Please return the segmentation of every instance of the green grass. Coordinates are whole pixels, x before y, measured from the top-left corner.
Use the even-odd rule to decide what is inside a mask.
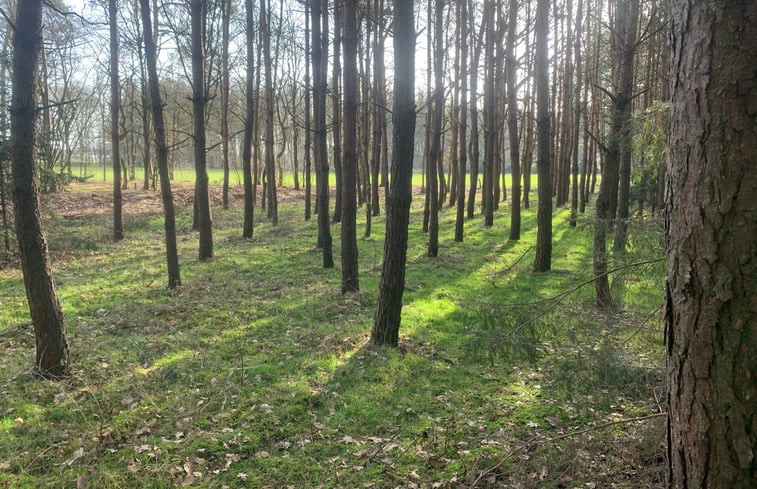
[[[112,182],[112,168],[108,167],[104,175],[102,167],[85,167],[75,164],[72,168],[72,174],[77,177],[84,177],[94,182]],[[179,184],[194,183],[195,177],[195,169],[190,165],[176,165],[173,176],[173,182]],[[209,183],[221,185],[223,181],[223,168],[208,168]],[[229,176],[230,186],[241,186],[243,177],[241,170],[232,168]],[[283,176],[283,186],[288,187],[294,187],[294,172],[287,170]],[[140,186],[144,177],[142,168],[136,168],[135,180],[130,183],[130,187]],[[413,186],[422,186],[424,179],[421,173],[414,173],[413,178]],[[537,189],[537,176],[535,172],[531,176],[531,189]],[[300,170],[298,178],[300,185],[304,187],[305,177],[304,171]],[[330,177],[330,184],[335,186],[336,178],[332,171]],[[507,174],[505,178],[508,189],[511,184],[511,175]],[[315,189],[315,176],[313,172],[311,183]],[[479,187],[483,176],[479,173]],[[467,182],[470,182],[470,175],[467,175]]]
[[[67,320],[73,370],[72,379],[58,383],[31,380],[34,342],[19,270],[10,266],[0,271],[0,487],[70,487],[79,479],[97,488],[225,487],[469,487],[480,477],[476,487],[621,487],[662,487],[662,419],[617,425],[554,441],[549,439],[613,420],[656,413],[661,393],[660,321],[653,314],[661,302],[662,264],[633,269],[615,284],[624,308],[610,313],[594,309],[592,287],[581,288],[560,303],[536,302],[571,288],[591,275],[591,227],[587,217],[570,229],[567,209],[555,210],[553,272],[533,274],[536,208],[523,211],[523,240],[509,243],[507,204],[496,213],[494,228],[484,228],[480,218],[466,221],[464,244],[453,242],[454,211],[445,207],[441,215],[440,257],[425,257],[425,235],[420,231],[422,198],[414,197],[400,349],[374,349],[367,345],[377,294],[383,247],[383,216],[374,221],[372,238],[359,237],[361,293],[340,295],[338,224],[332,227],[337,268],[322,270],[320,252],[315,246],[316,222],[304,222],[300,205],[281,205],[280,225],[273,227],[258,213],[254,239],[241,240],[241,208],[214,209],[215,258],[207,263],[197,261],[197,235],[191,232],[191,209],[180,207],[178,236],[183,287],[167,291],[160,215],[126,215],[126,240],[114,244],[109,238],[108,215],[51,214],[46,221],[55,277]],[[633,224],[628,262],[661,254],[658,228],[647,223]],[[85,200],[93,185],[76,185],[71,192]]]

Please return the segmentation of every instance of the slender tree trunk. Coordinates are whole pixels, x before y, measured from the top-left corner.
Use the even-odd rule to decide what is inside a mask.
[[[496,141],[496,121],[495,80],[496,76],[495,71],[495,40],[496,36],[494,19],[495,13],[493,0],[486,0],[484,14],[486,26],[485,39],[485,68],[486,72],[484,84],[484,172],[482,200],[484,219],[484,227],[492,227],[493,219],[495,204],[495,195],[494,188],[496,184],[495,163]]]
[[[432,131],[427,164],[429,171],[429,179],[428,183],[429,193],[429,237],[427,253],[428,257],[436,257],[438,253],[439,209],[439,201],[437,167],[440,157],[441,133],[444,99],[443,72],[444,51],[443,40],[443,24],[444,0],[435,0],[434,55],[434,73],[435,83],[433,101]]]
[[[342,107],[340,97],[340,77],[342,72],[340,58],[340,49],[342,41],[342,24],[341,13],[343,0],[334,0],[334,55],[332,65],[332,86],[331,90],[332,112],[332,126],[333,156],[335,180],[335,198],[334,211],[332,219],[332,223],[338,223],[342,221],[343,201],[343,172],[342,149],[342,124],[341,117]]]
[[[510,0],[508,18],[508,28],[506,46],[506,58],[508,114],[508,127],[512,180],[511,203],[512,201],[510,234],[509,240],[520,240],[521,216],[520,208],[521,190],[521,176],[519,146],[518,118],[518,110],[516,88],[516,77],[517,63],[514,50],[515,40],[517,34],[518,0]]]
[[[581,97],[583,74],[581,47],[582,41],[582,32],[583,0],[578,0],[578,10],[576,20],[576,29],[574,46],[576,69],[576,82],[574,90],[573,138],[571,161],[572,186],[571,191],[571,209],[569,225],[573,227],[577,226],[578,197],[579,189],[579,173],[578,154],[580,134],[579,129],[581,121],[582,109]],[[584,155],[586,151],[586,146],[584,143],[583,151]]]
[[[305,127],[304,156],[305,166],[305,221],[310,220],[311,216],[312,195],[311,154],[312,129],[311,124],[311,97],[312,89],[311,84],[310,69],[311,63],[306,61],[305,66],[305,88],[304,103],[305,119],[304,123]],[[306,0],[305,5],[305,56],[306,60],[311,58],[310,40],[311,2]]]
[[[667,270],[666,333],[669,409],[668,438],[669,487],[677,489],[710,488],[744,489],[757,487],[757,430],[757,385],[754,374],[754,360],[757,356],[757,240],[757,218],[757,173],[754,166],[757,155],[757,105],[757,76],[757,2],[699,2],[691,0],[675,0],[670,3],[672,15],[671,108],[670,147],[666,199]]]
[[[265,70],[265,154],[264,159],[267,185],[266,189],[268,217],[274,225],[278,224],[278,208],[274,153],[274,112],[273,73],[274,67],[272,63],[270,43],[271,36],[270,27],[270,9],[269,0],[260,0],[260,20]]]
[[[376,311],[371,336],[372,344],[397,347],[406,269],[409,213],[412,196],[411,192],[415,125],[415,93],[414,88],[415,40],[413,0],[394,0],[393,38],[394,44],[394,76],[392,117],[393,121],[393,144],[390,187],[387,202],[386,237],[384,244],[384,256]]]
[[[205,9],[205,0],[191,0],[191,24],[192,34],[191,38],[193,101],[193,135],[196,181],[195,187],[197,200],[199,239],[199,260],[206,260],[213,257],[213,246],[212,225],[209,195],[206,154],[205,111],[207,101],[205,91],[205,68],[203,16]]]
[[[246,72],[245,111],[242,157],[244,197],[243,238],[252,238],[254,226],[254,208],[253,177],[251,160],[252,156],[252,139],[255,116],[254,70],[254,43],[255,45],[253,10],[253,0],[245,0]]]
[[[456,211],[455,242],[463,242],[464,236],[464,226],[466,178],[467,168],[467,148],[468,82],[468,75],[466,71],[468,67],[468,5],[467,0],[462,0],[459,5],[460,41],[460,70],[458,74],[461,83],[460,94],[460,127],[459,131],[460,143],[459,142],[457,204]]]
[[[626,23],[622,52],[624,67],[621,68],[621,84],[619,88],[623,93],[618,94],[618,102],[624,101],[623,112],[622,130],[619,136],[619,170],[617,215],[613,248],[615,252],[622,253],[625,249],[627,238],[627,231],[629,214],[629,201],[631,170],[632,105],[634,82],[634,68],[637,43],[637,26],[639,15],[639,0],[628,0],[628,19]],[[617,107],[620,109],[620,102]]]
[[[229,107],[229,54],[230,20],[231,0],[222,0],[220,5],[222,12],[222,33],[221,100],[221,128],[223,171],[222,204],[224,209],[228,209],[229,205],[229,178],[230,174],[229,155],[229,123],[228,119]]]
[[[314,81],[314,95],[315,155],[318,213],[319,242],[323,249],[323,268],[332,268],[334,263],[329,218],[329,182],[326,117],[327,73],[326,65],[328,40],[328,29],[327,12],[325,12],[326,0],[311,0],[312,38],[312,57]]]
[[[122,199],[121,178],[119,124],[120,98],[119,67],[119,49],[117,15],[117,0],[109,0],[108,6],[110,38],[110,83],[111,141],[113,176],[113,237],[116,242],[124,238],[122,210]]]
[[[537,137],[538,153],[537,160],[538,182],[537,244],[534,271],[539,272],[551,270],[552,234],[552,191],[550,141],[549,93],[548,54],[547,50],[549,21],[549,0],[538,0],[536,15],[536,68]]]
[[[383,89],[385,74],[384,70],[383,22],[383,0],[374,0],[375,7],[374,14],[374,36],[373,61],[374,65],[373,76],[374,83],[372,97],[373,103],[371,112],[373,116],[372,125],[371,157],[372,187],[371,210],[372,216],[380,216],[379,189],[379,177],[381,168],[382,138],[383,133],[386,129],[385,124]]]
[[[467,218],[472,219],[475,215],[475,209],[476,193],[478,188],[479,160],[480,155],[479,146],[478,100],[478,67],[483,44],[483,39],[486,22],[482,19],[479,33],[477,38],[470,70],[471,102],[471,146],[470,150],[471,156],[470,184],[467,207]],[[471,13],[471,19],[475,19],[472,0],[469,4],[469,10]],[[474,35],[474,29],[471,29],[471,35]]]
[[[11,121],[11,146],[12,176],[17,240],[21,256],[21,264],[26,292],[35,335],[36,351],[35,362],[39,375],[48,378],[61,378],[69,374],[69,352],[66,337],[66,329],[61,306],[57,294],[50,267],[47,245],[41,222],[38,188],[35,123],[37,113],[36,98],[38,64],[41,48],[42,0],[27,0],[18,3],[13,42]]]
[[[629,137],[633,83],[633,62],[636,40],[636,25],[638,18],[639,0],[628,0],[616,14],[621,37],[616,48],[616,70],[617,90],[612,100],[612,118],[605,159],[602,169],[602,176],[599,195],[596,204],[596,219],[594,227],[594,256],[593,261],[597,302],[600,307],[611,307],[613,302],[607,274],[608,262],[606,235],[616,214],[618,200],[619,176],[621,154],[628,150],[630,144]]]
[[[342,39],[344,50],[344,85],[343,89],[344,147],[342,199],[341,250],[342,278],[342,293],[359,291],[358,270],[358,253],[356,235],[356,190],[357,154],[357,53],[358,31],[357,6],[358,0],[344,0],[344,30]]]
[[[148,74],[149,88],[152,103],[153,125],[157,154],[157,163],[160,181],[162,201],[164,210],[164,222],[168,278],[168,286],[171,290],[181,284],[177,247],[175,217],[172,192],[169,176],[168,159],[168,151],[166,143],[163,105],[160,94],[160,88],[157,73],[156,46],[152,35],[149,0],[140,0],[141,14],[144,34],[145,54]]]

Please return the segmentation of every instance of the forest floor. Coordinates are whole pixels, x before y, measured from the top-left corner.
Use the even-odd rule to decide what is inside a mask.
[[[258,208],[254,239],[241,239],[241,189],[234,187],[229,211],[214,197],[215,259],[202,263],[197,258],[197,234],[191,231],[192,186],[175,187],[182,287],[168,291],[159,193],[130,190],[125,191],[125,240],[113,243],[109,187],[89,182],[44,199],[44,215],[54,274],[66,318],[73,375],[64,382],[36,381],[29,374],[34,358],[34,338],[18,263],[11,261],[0,272],[0,487],[155,488],[181,487],[330,488],[655,488],[664,486],[664,394],[661,307],[665,263],[630,266],[612,277],[619,306],[610,312],[595,308],[591,283],[591,220],[583,216],[575,228],[568,226],[568,209],[555,210],[552,272],[532,273],[536,233],[535,206],[523,212],[523,238],[508,242],[509,206],[503,203],[490,229],[478,218],[466,221],[464,243],[453,242],[454,210],[445,206],[441,214],[440,256],[428,259],[421,227],[423,198],[414,196],[399,350],[377,349],[367,344],[377,297],[383,249],[384,216],[374,219],[372,237],[363,237],[365,214],[359,211],[360,293],[340,295],[339,225],[332,225],[336,268],[324,271],[316,241],[316,222],[303,220],[302,192],[281,189],[280,224],[272,227]],[[661,257],[664,251],[660,224],[648,219],[631,222],[628,254],[614,258],[614,267]]]

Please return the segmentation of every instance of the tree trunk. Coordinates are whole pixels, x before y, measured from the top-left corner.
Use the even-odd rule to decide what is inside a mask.
[[[274,225],[278,224],[278,208],[274,154],[274,99],[272,73],[275,68],[272,63],[271,57],[270,40],[271,36],[270,27],[270,9],[269,0],[260,0],[260,21],[265,71],[265,152],[264,161],[266,175],[267,209],[268,216]]]
[[[333,261],[332,240],[329,219],[329,174],[327,146],[326,106],[327,84],[327,30],[328,24],[327,13],[323,7],[327,5],[327,0],[311,0],[312,38],[312,55],[314,86],[313,91],[314,112],[315,156],[317,193],[318,227],[319,243],[323,250],[323,268],[333,268]]]
[[[341,4],[345,0],[334,0],[334,56],[332,64],[332,85],[331,90],[332,112],[332,126],[333,156],[335,183],[335,197],[334,212],[332,218],[332,223],[338,223],[342,221],[343,201],[343,173],[342,150],[342,131],[340,91],[340,85],[339,81],[341,74],[340,58],[341,32],[342,25],[341,12]]]
[[[601,307],[611,307],[613,303],[607,272],[608,268],[608,258],[606,236],[617,213],[620,164],[621,154],[629,150],[629,137],[633,83],[633,62],[636,40],[636,25],[638,18],[639,0],[631,0],[621,5],[616,15],[618,20],[616,24],[621,32],[616,47],[616,69],[615,74],[617,90],[612,98],[611,123],[605,159],[602,169],[602,178],[600,182],[600,189],[596,204],[596,218],[594,226],[594,243],[593,262],[597,303]]]
[[[412,196],[411,192],[416,114],[414,81],[415,73],[415,40],[413,0],[394,0],[393,38],[394,47],[393,126],[393,144],[390,187],[387,203],[386,236],[384,246],[384,254],[377,306],[371,336],[372,344],[397,347],[405,280],[409,217],[409,213]]]
[[[444,0],[435,0],[434,55],[434,74],[435,82],[433,99],[432,131],[427,164],[429,171],[429,179],[428,183],[429,195],[429,237],[427,253],[428,257],[436,257],[438,253],[438,241],[439,223],[438,164],[440,157],[441,133],[444,99],[443,72],[444,53],[443,42],[443,22]]]
[[[537,119],[537,140],[538,150],[537,161],[538,183],[537,241],[534,271],[539,272],[551,270],[552,232],[552,181],[551,174],[550,135],[548,55],[547,48],[549,29],[549,0],[538,0],[536,15],[536,54],[535,64]]]
[[[213,247],[212,224],[210,207],[206,155],[205,110],[207,101],[205,91],[205,68],[203,15],[205,10],[205,0],[191,0],[190,6],[191,14],[191,47],[192,67],[193,138],[196,180],[195,187],[197,201],[199,240],[199,260],[206,260],[213,257]]]
[[[375,6],[373,63],[374,61],[373,92],[373,117],[371,151],[371,166],[373,173],[373,201],[371,208],[373,217],[380,215],[379,192],[379,185],[384,187],[385,195],[387,190],[386,165],[382,165],[384,150],[384,136],[386,131],[385,96],[384,40],[384,0],[374,0]],[[381,176],[381,181],[379,184],[379,176]]]
[[[467,72],[468,66],[468,1],[464,0],[459,3],[459,13],[458,20],[460,24],[460,70],[457,74],[461,84],[460,103],[460,126],[459,133],[460,141],[459,146],[457,203],[455,229],[455,242],[463,242],[464,238],[465,199],[467,163],[467,125],[468,105],[467,101],[468,91],[468,76]]]
[[[220,5],[222,12],[222,33],[221,100],[221,128],[223,171],[222,204],[224,209],[228,209],[229,205],[229,178],[230,174],[229,155],[229,123],[228,119],[229,107],[229,68],[228,64],[229,58],[229,40],[231,0],[222,0]]]
[[[157,154],[157,163],[160,181],[162,201],[164,210],[164,222],[168,278],[168,287],[172,289],[181,284],[177,247],[175,217],[172,193],[169,177],[168,158],[168,151],[166,143],[164,116],[157,73],[156,46],[152,35],[149,0],[140,0],[140,5],[144,35],[145,53],[148,75],[150,96],[152,104],[153,124]]]
[[[357,153],[357,53],[358,31],[357,6],[358,0],[344,0],[344,30],[342,39],[344,50],[344,85],[343,89],[344,153],[342,172],[343,181],[342,190],[341,258],[342,270],[342,293],[359,291],[358,270],[358,253],[356,237],[356,193]]]
[[[493,223],[493,216],[495,204],[494,189],[496,184],[495,167],[496,136],[495,65],[495,38],[494,21],[495,13],[493,0],[487,0],[484,9],[484,21],[486,25],[484,57],[485,72],[484,89],[484,173],[482,195],[482,201],[485,227],[491,227]]]
[[[476,195],[478,187],[479,163],[479,158],[480,154],[479,147],[478,103],[478,66],[483,43],[483,35],[485,23],[482,18],[480,30],[477,38],[471,38],[475,42],[475,46],[470,71],[471,114],[470,157],[470,185],[466,213],[468,219],[474,218],[475,214],[475,207]],[[475,19],[472,0],[468,4],[471,15],[471,19]],[[471,35],[473,36],[475,31],[471,27]]]
[[[521,176],[519,146],[517,93],[516,92],[516,74],[517,64],[514,49],[517,32],[518,0],[510,0],[508,18],[508,28],[506,46],[506,54],[508,125],[512,179],[512,187],[511,198],[512,206],[509,240],[520,240],[521,216],[520,208],[521,190]]]
[[[311,16],[310,12],[311,2],[307,1],[305,4],[305,56],[306,60],[305,65],[305,92],[304,101],[305,105],[304,128],[305,133],[304,150],[305,178],[305,220],[308,221],[311,217],[312,195],[312,178],[311,171],[312,161],[311,156],[312,138],[311,115],[311,97],[312,89],[311,84],[310,69],[311,63],[306,61],[310,53],[310,26]]]
[[[639,15],[639,0],[629,0],[627,18],[622,49],[622,53],[624,66],[621,67],[621,75],[618,98],[618,108],[621,109],[621,102],[625,102],[622,107],[623,113],[622,130],[618,138],[620,144],[619,149],[619,173],[617,205],[617,215],[613,248],[614,252],[623,252],[626,246],[629,211],[629,201],[631,170],[632,105],[634,82],[634,61],[637,44],[637,26]]]
[[[119,128],[120,94],[119,71],[119,49],[117,15],[117,0],[109,0],[108,6],[110,38],[110,85],[111,141],[113,176],[113,237],[116,242],[124,238],[122,210],[122,201]]]
[[[757,303],[754,296],[757,289],[757,224],[757,173],[753,165],[757,157],[757,104],[757,80],[754,69],[757,63],[757,2],[698,2],[690,0],[672,0],[671,110],[670,145],[666,199],[666,226],[668,265],[666,312],[666,336],[669,397],[668,440],[669,486],[677,489],[710,488],[744,489],[757,487],[757,432],[754,428],[757,417],[757,384],[754,377],[754,360],[757,356]]]
[[[576,23],[576,29],[574,45],[576,69],[576,82],[573,95],[574,99],[573,128],[573,142],[571,160],[571,171],[572,179],[570,217],[569,225],[573,227],[577,225],[578,198],[579,188],[579,174],[578,153],[580,134],[579,129],[581,121],[582,107],[581,97],[583,76],[582,71],[582,56],[581,52],[582,32],[583,0],[578,0],[578,9]],[[583,153],[585,154],[586,150],[586,146],[584,143]]]
[[[42,227],[38,189],[37,160],[35,147],[36,93],[39,54],[42,46],[41,30],[42,16],[42,0],[27,0],[18,3],[13,44],[12,98],[11,105],[11,144],[12,176],[17,240],[21,256],[21,263],[25,287],[35,334],[36,352],[35,362],[39,375],[48,378],[60,378],[69,374],[69,355],[63,314],[52,277],[46,241]]]
[[[245,16],[246,54],[246,78],[245,113],[242,156],[244,196],[243,238],[252,238],[254,226],[254,204],[252,161],[252,139],[255,116],[254,85],[254,37],[253,0],[245,0]]]

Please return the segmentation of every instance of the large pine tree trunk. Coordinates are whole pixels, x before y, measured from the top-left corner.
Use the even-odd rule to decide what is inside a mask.
[[[416,35],[414,29],[413,0],[394,0],[393,38],[394,44],[394,76],[392,117],[393,121],[393,145],[389,194],[387,201],[386,236],[384,244],[384,258],[379,288],[379,295],[371,337],[372,344],[397,346],[405,281],[405,268],[407,256],[409,213],[412,196],[411,191],[416,115],[414,86],[415,44]]]
[[[13,42],[13,57],[11,117],[11,145],[12,175],[16,230],[26,293],[35,334],[36,352],[35,362],[39,374],[44,377],[57,378],[65,376],[69,373],[69,353],[66,338],[66,330],[61,306],[57,296],[50,268],[47,245],[42,226],[38,193],[37,159],[35,146],[36,94],[39,53],[42,47],[41,29],[42,15],[42,0],[26,0],[18,3]]]
[[[145,51],[153,119],[153,126],[157,156],[157,163],[160,180],[161,194],[164,211],[164,223],[168,278],[168,287],[173,289],[181,284],[177,247],[175,217],[171,185],[169,177],[168,156],[163,109],[157,72],[156,47],[152,33],[149,0],[140,0],[140,5],[144,35]]]
[[[704,488],[744,489],[757,487],[757,384],[754,367],[757,350],[757,172],[754,165],[757,160],[757,81],[757,2],[703,2],[691,0],[672,0],[671,119],[666,208],[668,271],[666,311],[666,335],[669,394],[668,443],[670,487],[681,489]]]

